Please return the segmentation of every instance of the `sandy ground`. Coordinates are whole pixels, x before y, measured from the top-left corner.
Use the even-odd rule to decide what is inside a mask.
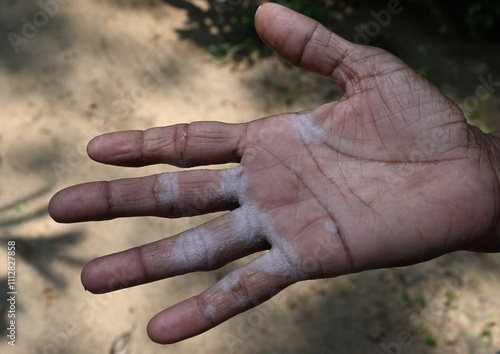
[[[159,311],[203,290],[246,261],[242,259],[214,272],[192,274],[110,294],[97,296],[84,291],[79,279],[82,266],[90,259],[178,233],[213,217],[207,216],[175,220],[145,218],[70,225],[55,224],[47,214],[48,200],[60,188],[87,181],[146,175],[175,169],[167,166],[128,169],[99,165],[86,158],[85,145],[95,135],[114,130],[139,129],[200,120],[242,122],[269,115],[309,108],[341,94],[335,84],[284,65],[277,57],[265,57],[254,65],[217,65],[212,57],[200,50],[198,37],[186,38],[184,30],[193,28],[193,16],[209,7],[206,1],[169,1],[146,7],[139,1],[60,1],[52,14],[33,1],[4,1],[0,6],[0,104],[2,108],[0,138],[0,230],[1,242],[0,292],[8,299],[7,241],[16,241],[15,347],[8,345],[9,302],[0,302],[2,335],[0,353],[358,353],[494,353],[500,349],[500,256],[457,252],[413,267],[373,271],[341,278],[297,284],[258,308],[241,315],[200,336],[166,347],[152,343],[144,331],[149,319]],[[441,88],[466,108],[473,122],[487,129],[498,129],[498,92],[488,99],[475,96],[479,76],[500,78],[497,46],[482,43],[447,42],[448,46],[403,16],[393,23],[408,30],[412,37],[393,36],[408,60],[429,74]],[[355,22],[336,16],[339,32],[352,30]],[[25,28],[23,38],[7,36],[13,32],[21,36],[26,21],[38,24],[36,29]],[[369,21],[369,8],[359,14]],[[204,24],[217,26],[217,18]],[[425,43],[423,49],[414,43]]]

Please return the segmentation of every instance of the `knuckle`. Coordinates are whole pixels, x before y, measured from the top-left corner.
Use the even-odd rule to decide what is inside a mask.
[[[187,144],[188,138],[189,124],[179,124],[175,128],[173,139],[173,148],[175,156],[175,160],[176,164],[183,167],[187,167],[188,163],[186,149],[187,151]]]

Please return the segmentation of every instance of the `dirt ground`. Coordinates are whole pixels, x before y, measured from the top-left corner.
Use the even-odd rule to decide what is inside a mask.
[[[341,97],[335,83],[284,65],[278,57],[266,55],[260,60],[219,63],[204,50],[224,25],[224,16],[208,11],[215,2],[174,0],[165,2],[131,0],[47,1],[9,0],[0,4],[0,123],[0,237],[0,292],[8,300],[7,243],[15,240],[16,279],[15,286],[15,347],[8,345],[11,307],[7,300],[2,301],[0,353],[298,353],[495,353],[500,350],[500,255],[458,252],[412,267],[372,271],[334,279],[297,283],[260,307],[236,317],[203,335],[166,347],[151,342],[144,331],[148,321],[156,313],[207,288],[246,260],[240,260],[214,272],[191,274],[109,294],[96,296],[84,291],[79,279],[82,266],[93,258],[172,235],[211,219],[214,215],[174,220],[139,218],[70,225],[55,224],[47,213],[47,203],[53,194],[66,186],[89,181],[146,175],[174,169],[166,165],[132,169],[97,165],[86,157],[85,145],[93,136],[114,130],[139,129],[200,120],[243,122],[270,115],[314,107],[327,100]],[[373,44],[384,44],[420,71],[463,107],[471,121],[485,130],[500,130],[500,92],[487,96],[482,78],[500,81],[499,48],[494,43],[443,35],[426,25],[423,15],[405,10],[371,39]],[[330,27],[352,40],[356,27],[374,20],[369,11],[383,9],[384,4],[351,8],[336,1],[326,19]],[[232,1],[234,8],[243,3]]]

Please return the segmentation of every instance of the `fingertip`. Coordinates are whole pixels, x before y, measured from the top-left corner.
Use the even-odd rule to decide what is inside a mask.
[[[254,19],[256,19],[259,11],[261,9],[262,5],[260,5],[256,10],[255,14],[254,15]]]
[[[102,149],[102,143],[103,141],[102,136],[97,136],[90,140],[88,144],[87,145],[87,153],[90,158],[94,160],[97,160],[98,154]]]
[[[123,282],[122,278],[118,279],[110,273],[119,273],[112,266],[107,264],[107,257],[99,257],[88,262],[83,268],[80,276],[81,282],[85,290],[90,292],[93,294],[103,294],[122,289],[127,286]]]
[[[137,133],[134,131],[127,131],[123,132],[113,132],[97,136],[90,140],[87,146],[87,153],[90,158],[96,162],[113,164],[117,164],[119,165],[127,161],[131,154],[133,155],[136,147],[134,138]]]
[[[63,223],[70,223],[86,221],[97,221],[111,219],[107,211],[107,206],[105,198],[100,197],[105,195],[106,182],[93,182],[80,185],[72,186],[66,188],[56,193],[49,202],[48,208],[49,214],[56,222]]]
[[[97,294],[103,294],[146,283],[147,279],[140,270],[140,266],[136,261],[137,247],[131,249],[112,254],[99,257],[88,262],[82,269],[80,278],[83,286],[92,293]]]
[[[48,212],[51,217],[54,221],[59,222],[59,211],[57,205],[57,195],[59,192],[55,194],[50,200],[47,207],[48,208]]]
[[[192,297],[181,302],[159,313],[150,320],[147,327],[147,333],[151,340],[160,344],[172,344],[198,335],[214,327],[214,323],[210,322],[201,312],[196,297]]]
[[[276,3],[268,2],[263,4],[262,4],[258,7],[256,11],[256,15],[265,12],[272,11],[270,10],[288,9],[288,8],[282,5]]]
[[[83,268],[81,272],[80,279],[83,286],[85,290],[90,292],[94,294],[98,294],[99,293],[95,287],[92,281],[92,275],[93,271],[92,269],[93,265],[92,265],[95,261],[95,259],[86,264]]]
[[[276,4],[267,3],[262,5],[256,16],[255,23],[256,31],[265,43],[279,55],[291,64],[315,73],[329,77],[344,85],[356,74],[364,75],[364,71],[370,72],[373,68],[364,61],[358,61],[367,55],[360,51],[366,49],[338,36],[330,30],[313,19],[283,6]]]
[[[273,3],[263,3],[265,4],[261,4],[257,9],[255,13],[255,20],[261,14],[266,12],[274,7],[283,7],[283,6]]]
[[[63,202],[64,198],[63,197],[64,194],[66,189],[63,189],[55,194],[50,200],[48,206],[48,212],[52,219],[57,222],[60,223],[65,223],[66,208]]]
[[[172,332],[170,328],[173,323],[169,326],[167,321],[165,321],[163,314],[166,310],[152,317],[147,326],[147,333],[150,339],[154,342],[160,344],[171,344],[175,343],[185,338],[182,337],[172,337]]]
[[[165,340],[165,333],[166,333],[165,329],[161,328],[161,324],[160,323],[159,324],[157,319],[158,315],[155,315],[149,322],[147,326],[147,333],[149,338],[154,342],[160,344],[171,344],[171,342]]]
[[[273,38],[274,38],[272,31],[268,31],[269,27],[270,29],[277,28],[273,23],[279,19],[276,15],[278,11],[284,10],[294,13],[293,11],[281,5],[273,3],[267,3],[260,5],[256,12],[254,21],[256,30],[259,35],[263,41],[273,49],[274,49],[275,45]],[[272,32],[269,35],[268,32]]]
[[[141,154],[138,148],[138,141],[140,141],[142,135],[142,131],[130,130],[132,131],[113,132],[94,137],[87,145],[87,154],[94,161],[107,164],[120,165],[135,165],[136,160],[141,158]]]
[[[270,3],[262,5],[255,20],[256,31],[264,42],[281,57],[295,66],[299,65],[308,70],[315,71],[315,65],[305,64],[301,63],[302,54],[312,35],[318,27],[318,22],[306,16],[281,5]],[[331,31],[322,28],[318,33],[323,36]],[[315,61],[321,61],[324,53],[317,53]],[[312,48],[318,47],[318,43],[316,43]]]

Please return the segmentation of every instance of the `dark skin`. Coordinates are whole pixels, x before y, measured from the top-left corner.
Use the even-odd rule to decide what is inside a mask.
[[[258,33],[267,44],[286,60],[299,67],[329,77],[339,83],[345,92],[342,98],[301,114],[286,114],[233,125],[214,122],[203,122],[137,131],[118,132],[97,137],[88,144],[88,155],[97,162],[123,166],[139,166],[158,163],[167,163],[182,167],[238,161],[240,167],[229,173],[218,170],[184,171],[179,174],[83,184],[65,189],[54,196],[49,207],[51,216],[58,222],[74,222],[146,215],[177,217],[227,210],[231,211],[191,231],[91,261],[82,271],[82,283],[89,290],[98,294],[190,272],[215,269],[242,256],[263,250],[270,250],[200,294],[168,308],[153,318],[148,325],[148,335],[158,343],[173,343],[201,333],[264,301],[294,282],[306,279],[333,277],[369,269],[418,263],[456,250],[500,251],[499,224],[499,144],[495,134],[487,135],[467,123],[461,110],[435,87],[397,58],[381,49],[357,45],[344,40],[313,20],[275,4],[265,4],[257,13],[255,22]],[[164,180],[174,191],[168,195]],[[232,187],[221,193],[221,185]]]

